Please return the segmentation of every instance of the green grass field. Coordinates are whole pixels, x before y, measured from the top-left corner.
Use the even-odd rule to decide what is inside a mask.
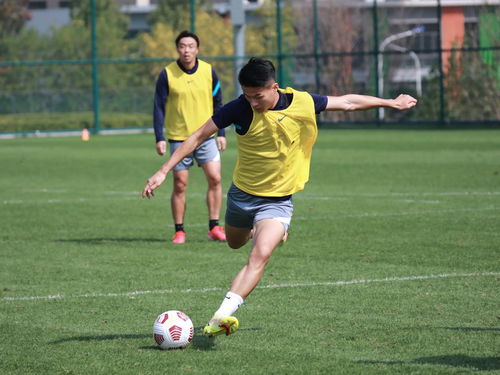
[[[206,185],[200,169],[194,168],[190,179],[186,225],[188,241],[183,247],[168,242],[173,230],[169,206],[171,179],[161,187],[153,201],[139,198],[146,179],[161,165],[151,135],[95,136],[88,143],[75,138],[21,139],[0,141],[0,374],[406,374],[441,374],[500,373],[499,345],[500,211],[500,131],[385,131],[321,130],[314,154],[310,181],[305,190],[295,196],[295,211],[288,243],[276,250],[260,285],[237,313],[241,326],[238,334],[209,341],[198,333],[219,305],[232,278],[246,260],[249,247],[234,251],[224,244],[207,242],[207,214],[204,199]],[[191,347],[180,351],[159,351],[152,338],[152,324],[158,313],[174,308],[188,313],[198,330]],[[236,155],[234,135],[229,133],[229,150],[223,154],[223,188],[227,192]]]

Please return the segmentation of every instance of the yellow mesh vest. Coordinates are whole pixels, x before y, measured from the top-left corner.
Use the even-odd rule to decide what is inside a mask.
[[[195,73],[191,74],[187,74],[180,69],[177,62],[173,62],[166,66],[167,75],[169,88],[169,92],[166,107],[166,135],[168,139],[182,141],[186,139],[195,131],[205,123],[213,114],[212,79],[212,72],[211,65],[203,61],[198,59],[198,67]]]
[[[288,93],[293,93],[293,100],[287,109],[274,111],[270,110],[260,113],[253,111],[253,120],[246,135],[238,136],[238,157],[232,180],[236,186],[247,193],[259,196],[279,197],[292,194],[303,189],[306,182],[308,181],[312,148],[317,137],[317,129],[314,103],[310,94],[287,88],[281,92]]]

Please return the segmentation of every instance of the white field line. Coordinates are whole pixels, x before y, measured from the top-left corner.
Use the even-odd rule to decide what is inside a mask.
[[[417,280],[440,279],[444,278],[477,277],[493,276],[500,275],[500,272],[484,272],[480,273],[449,273],[413,276],[390,277],[379,279],[365,279],[345,281],[306,282],[300,283],[273,284],[258,286],[256,288],[263,289],[294,288],[332,286],[341,286],[359,284],[365,284],[385,282],[412,281]],[[217,291],[224,291],[228,288],[213,287],[207,288],[155,290],[136,291],[117,293],[93,293],[73,295],[65,295],[61,294],[42,296],[12,297],[3,297],[1,301],[20,301],[43,300],[59,299],[80,298],[115,297],[130,297],[144,295],[169,294],[202,293]]]
[[[39,189],[25,189],[21,190],[24,192],[31,193],[68,193],[69,191],[65,189],[53,189],[41,188]]]

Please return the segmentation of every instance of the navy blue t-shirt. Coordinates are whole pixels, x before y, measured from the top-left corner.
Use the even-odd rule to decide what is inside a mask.
[[[212,119],[218,128],[222,129],[234,124],[237,133],[243,136],[247,132],[253,119],[253,112],[250,104],[243,94],[236,99],[228,103],[222,107],[212,117]],[[272,110],[282,110],[287,108],[293,100],[293,94],[289,93],[285,94],[278,90],[279,96],[277,104]],[[325,110],[328,100],[327,96],[308,93],[313,98],[316,115]]]

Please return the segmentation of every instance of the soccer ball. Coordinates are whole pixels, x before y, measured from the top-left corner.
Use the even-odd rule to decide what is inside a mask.
[[[153,337],[155,341],[160,347],[162,349],[181,349],[189,345],[193,338],[194,332],[193,324],[190,318],[183,312],[175,310],[169,310],[159,315],[156,319],[153,326]]]

